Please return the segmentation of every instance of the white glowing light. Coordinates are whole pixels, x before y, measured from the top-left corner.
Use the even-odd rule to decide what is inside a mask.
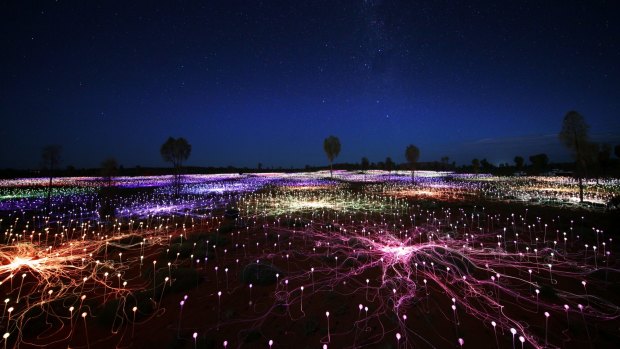
[[[401,261],[405,261],[411,256],[415,249],[413,246],[384,246],[379,249],[384,253],[386,259],[387,258],[393,260]]]

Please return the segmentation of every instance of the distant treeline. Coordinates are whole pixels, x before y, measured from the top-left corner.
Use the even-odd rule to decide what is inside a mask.
[[[483,159],[468,165],[457,166],[454,162],[448,163],[444,161],[420,162],[416,164],[416,170],[453,171],[459,173],[488,173],[498,175],[506,175],[523,174],[532,175],[552,173],[570,175],[575,169],[575,163],[550,163],[541,165],[525,164],[518,166],[506,163],[497,166]],[[229,166],[225,167],[183,167],[183,174],[251,173],[282,172],[297,172],[329,170],[329,165],[313,166],[307,165],[303,168],[283,167],[270,167],[261,165],[260,168],[238,167]],[[144,176],[171,175],[173,170],[169,167],[144,167],[140,166],[130,167],[119,166],[114,176]],[[55,170],[55,176],[60,177],[83,177],[102,176],[102,168],[85,168],[79,169],[72,166],[68,166]],[[39,169],[0,169],[0,178],[6,179],[11,178],[21,178],[44,177],[48,175],[48,171]],[[612,158],[606,166],[591,169],[587,177],[620,177],[620,160]],[[364,169],[360,163],[333,163],[333,170],[361,171],[366,170],[388,170],[384,162],[372,162]],[[393,170],[410,171],[409,163],[401,163],[394,166]]]

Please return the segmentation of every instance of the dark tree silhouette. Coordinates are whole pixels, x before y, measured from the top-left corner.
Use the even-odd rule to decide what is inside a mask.
[[[408,145],[405,152],[405,157],[411,168],[412,182],[416,181],[415,180],[415,166],[418,160],[420,155],[420,151],[418,147],[414,145]]]
[[[160,149],[160,153],[164,161],[172,163],[174,171],[174,180],[175,194],[178,195],[180,190],[181,180],[181,172],[182,164],[189,156],[191,152],[191,146],[184,137],[177,138],[169,137],[165,143],[163,143]]]
[[[480,166],[481,166],[484,173],[489,173],[492,171],[495,166],[489,162],[487,162],[489,161],[485,158],[480,161]]]
[[[566,147],[572,151],[576,167],[576,173],[578,177],[580,196],[580,202],[583,202],[583,173],[586,169],[589,155],[591,149],[588,145],[588,133],[589,127],[586,123],[582,115],[575,111],[569,111],[565,116],[563,120],[562,128],[558,136],[560,140]]]
[[[117,175],[118,169],[118,164],[115,158],[111,157],[110,157],[106,159],[101,163],[101,175],[105,181],[106,181],[108,186],[111,186],[113,177]]]
[[[364,171],[368,170],[370,163],[368,159],[369,158],[363,157],[362,156],[360,166],[361,164],[361,170]]]
[[[442,166],[445,171],[449,166],[449,158],[448,156],[445,156],[441,157]]]
[[[324,150],[328,159],[330,163],[330,177],[333,177],[333,161],[338,155],[341,149],[341,145],[339,139],[331,134],[330,136],[325,139],[323,145]]]
[[[41,156],[42,160],[42,164],[43,168],[49,172],[49,182],[47,196],[47,209],[49,213],[51,206],[51,199],[52,185],[54,174],[54,172],[58,167],[61,161],[61,157],[62,147],[59,145],[46,145],[42,150]]]
[[[105,218],[107,220],[114,217],[116,212],[115,202],[112,198],[114,189],[112,186],[113,177],[118,174],[118,164],[115,158],[109,157],[104,160],[101,164],[101,175],[106,185],[101,187],[99,191],[101,202],[98,211],[101,218]]]
[[[546,168],[548,164],[549,160],[548,156],[544,153],[540,153],[540,154],[533,155],[529,157],[529,159],[532,164],[533,169],[536,174],[543,172]]]
[[[364,182],[366,179],[366,172],[368,169],[370,165],[370,164],[369,160],[365,157],[362,157],[360,165],[361,165],[361,169],[364,174]]]
[[[515,164],[517,170],[519,170],[523,167],[524,163],[524,158],[520,156],[515,156],[514,160]]]
[[[391,175],[391,171],[394,169],[395,165],[395,164],[391,158],[391,157],[387,156],[385,160],[385,167],[389,174],[390,173]]]
[[[478,174],[480,166],[480,160],[476,158],[472,159],[472,167],[475,174]]]
[[[614,148],[614,153],[616,157],[620,159],[620,145],[616,145]]]

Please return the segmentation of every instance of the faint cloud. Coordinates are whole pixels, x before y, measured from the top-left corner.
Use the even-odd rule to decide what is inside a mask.
[[[558,134],[545,134],[543,135],[525,135],[521,136],[505,137],[485,138],[463,143],[466,145],[485,145],[508,144],[538,144],[545,143],[554,142],[558,140]]]
[[[552,134],[538,134],[517,136],[484,138],[472,141],[464,142],[464,145],[530,145],[555,144],[559,142],[558,133],[554,133]],[[620,141],[620,133],[612,131],[596,133],[590,133],[590,140],[594,142],[605,143],[615,143]]]
[[[542,153],[547,153],[552,162],[565,162],[572,161],[569,151],[560,143],[557,132],[548,134],[535,134],[515,136],[499,137],[490,137],[455,143],[448,149],[442,149],[446,154],[451,153],[451,157],[461,163],[469,163],[472,158],[486,158],[491,162],[496,164],[503,163],[512,163],[514,156],[518,155],[523,156],[527,159],[531,155]],[[620,132],[613,128],[603,132],[591,133],[590,136],[591,141],[599,143],[607,143],[612,145],[620,143]]]

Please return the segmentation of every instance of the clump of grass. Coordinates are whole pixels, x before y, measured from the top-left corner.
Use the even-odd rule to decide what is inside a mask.
[[[281,278],[284,273],[277,268],[266,264],[258,263],[251,263],[244,267],[241,273],[241,280],[246,284],[265,285],[269,285],[273,284],[277,282],[276,274],[279,274]]]

